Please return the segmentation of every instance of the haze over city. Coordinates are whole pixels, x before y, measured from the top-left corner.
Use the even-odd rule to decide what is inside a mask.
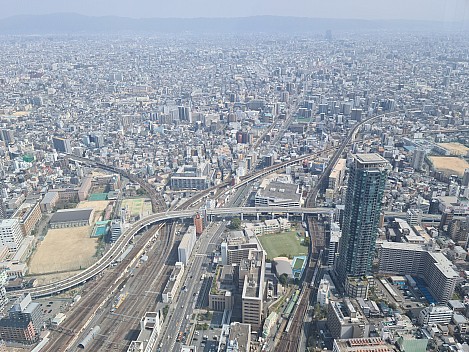
[[[0,1],[0,352],[434,352],[469,352],[469,0],[348,0],[170,1],[76,0]]]
[[[264,15],[309,17],[316,18],[377,19],[399,19],[449,21],[469,20],[469,9],[467,0],[400,0],[386,1],[364,0],[331,0],[327,1],[311,0],[295,0],[291,1],[277,0],[249,0],[227,1],[208,0],[190,1],[185,0],[163,1],[141,0],[102,0],[98,1],[88,0],[43,0],[39,1],[29,0],[20,0],[14,1],[0,0],[0,18],[4,18],[17,15],[32,15],[68,12],[92,16],[116,16],[138,18],[169,18],[224,17],[240,17]]]

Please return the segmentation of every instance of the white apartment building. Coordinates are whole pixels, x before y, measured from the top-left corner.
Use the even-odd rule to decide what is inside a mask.
[[[432,305],[427,307],[420,312],[419,317],[419,323],[422,325],[431,325],[436,324],[445,325],[449,324],[453,316],[453,310],[447,306],[438,306]]]
[[[4,245],[9,248],[10,253],[15,253],[18,249],[23,239],[23,232],[20,224],[19,219],[2,219],[0,222],[0,245]]]
[[[193,249],[195,245],[196,241],[196,231],[194,226],[190,226],[187,231],[184,235],[178,247],[178,258],[179,262],[181,262],[185,265],[187,265]]]
[[[169,280],[165,287],[163,291],[162,296],[163,303],[171,303],[176,294],[177,291],[184,273],[184,264],[180,262],[176,262],[175,264],[175,268],[174,268]]]
[[[321,279],[317,295],[317,303],[319,303],[321,307],[326,306],[329,304],[330,284],[328,280],[326,279]]]
[[[452,298],[455,286],[459,278],[458,273],[453,269],[452,264],[441,252],[427,250],[427,247],[418,244],[397,242],[384,242],[380,245],[379,252],[379,271],[382,273],[404,275],[414,275],[422,277],[426,282],[431,293],[438,301],[443,303]]]

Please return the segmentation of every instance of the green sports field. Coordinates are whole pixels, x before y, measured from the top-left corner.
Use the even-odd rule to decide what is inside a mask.
[[[298,237],[295,231],[281,233],[264,235],[258,237],[264,249],[267,253],[267,258],[272,259],[281,255],[292,256],[307,255],[308,251],[308,247],[301,245],[301,242],[304,236]]]
[[[127,208],[131,215],[131,216],[135,216],[139,215],[146,216],[151,214],[152,213],[152,209],[151,202],[148,200],[147,202],[145,198],[132,198],[130,199],[126,199],[122,201],[122,207]]]

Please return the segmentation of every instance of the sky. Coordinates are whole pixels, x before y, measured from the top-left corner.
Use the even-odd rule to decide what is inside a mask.
[[[299,16],[303,17],[330,18],[377,19],[405,19],[451,21],[469,21],[469,0],[227,0],[80,0],[0,0],[0,18],[4,18],[17,15],[47,14],[61,12],[71,12],[85,15],[98,16],[117,16],[137,18],[160,17],[175,17],[182,18],[205,17],[241,17],[259,15]]]

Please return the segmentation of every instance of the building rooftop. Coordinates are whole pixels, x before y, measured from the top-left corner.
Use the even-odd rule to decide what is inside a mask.
[[[188,249],[190,245],[191,239],[195,241],[196,234],[195,231],[195,227],[193,226],[189,226],[187,231],[183,236],[180,242],[179,247],[180,248]]]
[[[337,160],[337,161],[330,173],[330,178],[336,178],[338,177],[340,172],[345,168],[346,164],[346,159],[341,158]]]
[[[340,352],[344,351],[351,352],[382,352],[393,351],[394,349],[389,346],[380,338],[356,338],[354,339],[336,339],[334,342]]]
[[[18,219],[14,218],[16,219],[1,219],[0,223],[0,227],[10,227],[15,225],[15,224],[19,223]]]
[[[72,209],[60,210],[53,214],[50,220],[50,223],[72,222],[73,221],[88,221],[90,218],[94,210],[91,208],[83,208],[79,209]]]
[[[387,163],[387,160],[383,158],[383,157],[376,153],[368,153],[366,154],[357,154],[353,155],[355,159],[356,160],[360,163],[365,164],[383,163]]]
[[[432,256],[436,263],[435,264],[444,275],[449,278],[455,278],[459,277],[458,273],[453,269],[453,265],[450,260],[445,257],[442,252],[430,252],[428,253]]]
[[[226,350],[233,351],[244,351],[248,350],[250,342],[251,327],[250,324],[246,324],[235,322],[230,324],[230,330],[228,342],[228,346],[233,346]],[[237,350],[233,349],[236,344]]]

